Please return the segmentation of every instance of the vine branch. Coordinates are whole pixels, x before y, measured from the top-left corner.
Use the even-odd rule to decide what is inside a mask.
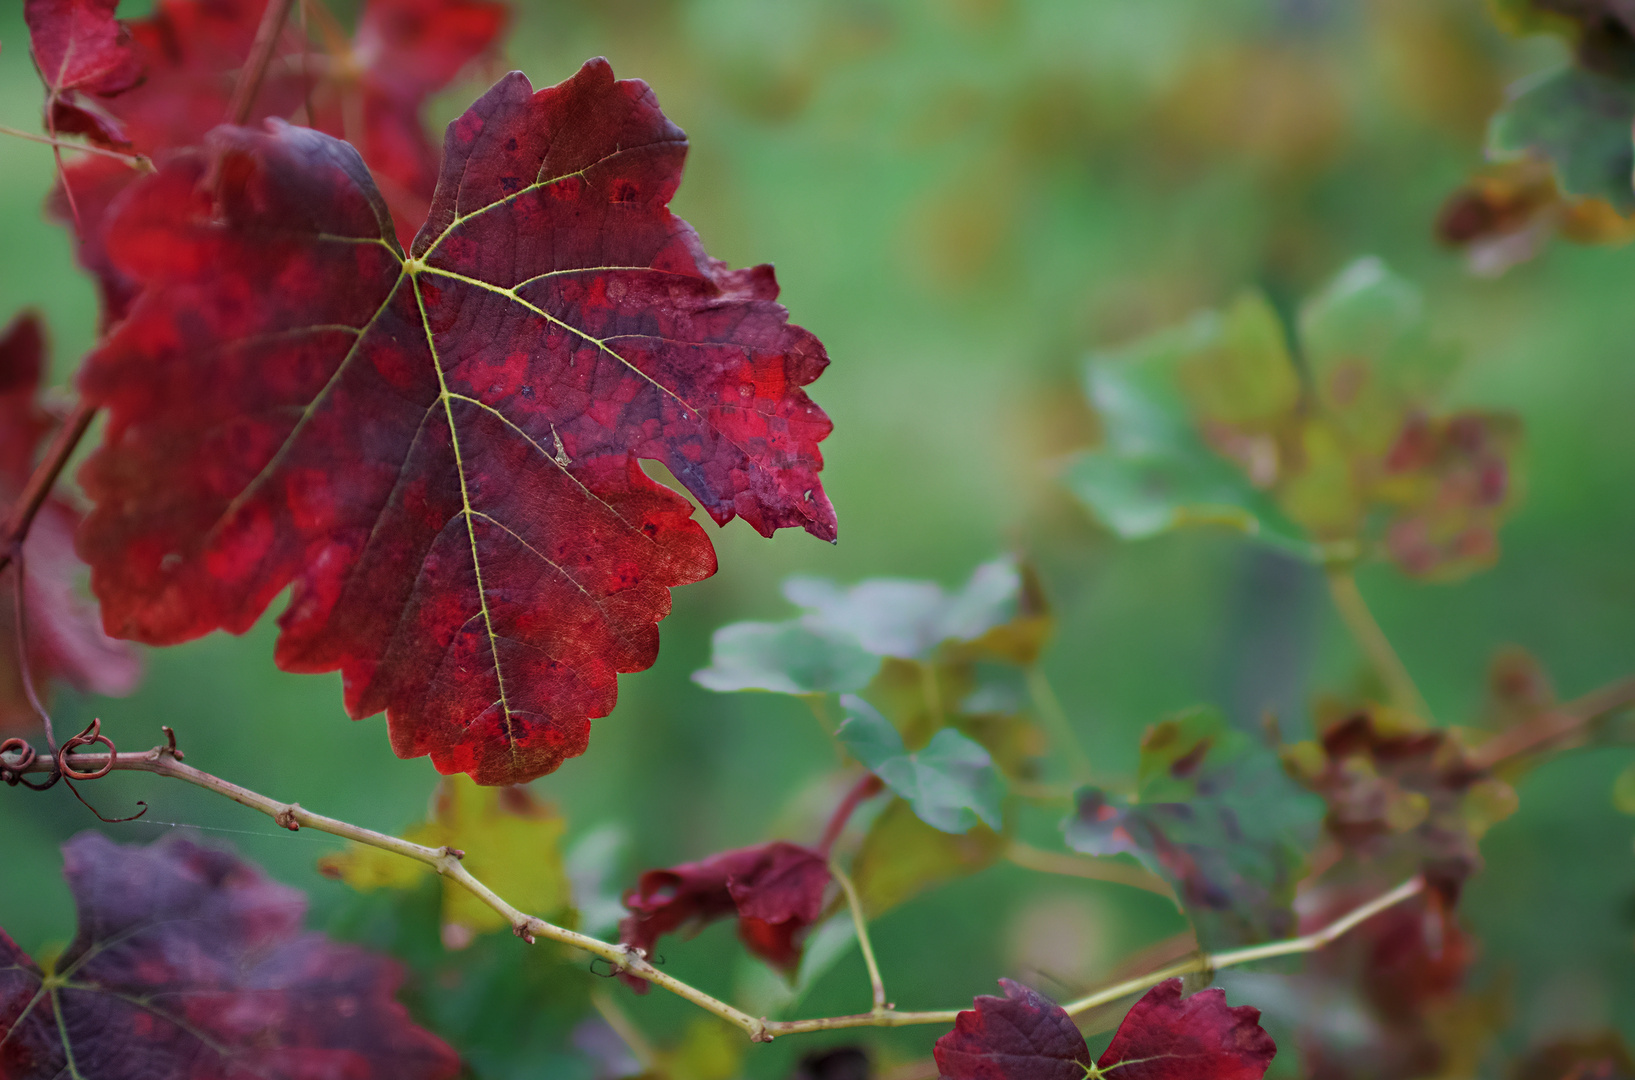
[[[10,565],[27,536],[38,513],[55,484],[67,461],[87,431],[98,409],[81,399],[55,433],[40,463],[31,475],[26,486],[15,502],[0,539],[0,571]]]
[[[765,1042],[782,1035],[862,1027],[891,1027],[952,1023],[962,1010],[900,1011],[888,1006],[862,1014],[782,1021],[757,1018],[656,968],[641,949],[602,941],[520,911],[467,871],[460,862],[463,853],[448,847],[429,847],[312,812],[295,803],[282,803],[183,763],[173,743],[142,753],[76,754],[73,759],[76,772],[141,771],[180,780],[216,793],[266,815],[290,831],[310,828],[419,861],[459,884],[507,920],[517,936],[530,943],[541,937],[567,944],[606,961],[621,973],[628,973],[671,992],[745,1031],[753,1041]],[[1063,1007],[1071,1013],[1087,1011],[1180,974],[1215,970],[1273,957],[1315,951],[1379,912],[1420,892],[1424,881],[1416,877],[1315,932],[1299,938],[1215,954],[1200,954],[1166,968],[1115,984]],[[3,765],[8,775],[54,771],[59,762],[44,763],[28,753]]]
[[[241,125],[247,122],[253,109],[254,102],[290,12],[294,6],[294,0],[268,0],[254,38],[250,53],[235,85],[228,109],[228,119],[230,123]]]

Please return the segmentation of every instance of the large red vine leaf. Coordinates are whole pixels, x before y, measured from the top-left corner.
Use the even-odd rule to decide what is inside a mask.
[[[1227,1007],[1223,990],[1211,989],[1183,998],[1181,979],[1171,979],[1152,988],[1127,1013],[1107,1049],[1093,1065],[1084,1039],[1068,1013],[1036,992],[1011,980],[1000,980],[1007,997],[977,996],[972,1009],[959,1013],[952,1031],[938,1039],[933,1053],[943,1080],[1099,1080],[1116,1075],[1117,1080],[1260,1080],[1276,1053],[1275,1043],[1259,1025],[1259,1010],[1247,1006]]]
[[[401,976],[394,963],[300,929],[305,899],[233,856],[172,837],[144,848],[119,846],[96,833],[84,833],[64,847],[65,871],[79,911],[79,932],[49,970],[40,968],[0,931],[0,1076],[8,1080],[44,1080],[67,1076],[115,1080],[309,1080],[339,1076],[355,1080],[443,1080],[460,1071],[454,1050],[414,1024],[393,996]]]
[[[41,695],[52,678],[60,678],[82,690],[111,695],[129,693],[140,675],[139,661],[127,644],[109,638],[103,631],[93,605],[79,596],[74,586],[85,566],[73,555],[73,536],[80,514],[65,501],[51,496],[41,507],[24,545],[25,607],[29,670]],[[45,359],[43,328],[34,314],[17,317],[0,335],[0,505],[9,505],[22,492],[33,469],[38,447],[54,426],[36,400]],[[23,689],[15,631],[16,572],[0,578],[0,731],[21,731],[39,723]]]
[[[426,100],[492,48],[506,22],[507,8],[497,0],[368,0],[352,40],[332,32],[323,47],[315,47],[290,26],[280,40],[250,116],[294,118],[357,144],[395,216],[400,242],[407,244],[427,211],[437,175],[438,155],[420,116]],[[172,150],[199,145],[209,131],[226,119],[234,87],[251,47],[267,0],[161,0],[150,17],[116,24],[109,0],[30,0],[30,29],[37,55],[88,23],[91,10],[99,14],[96,42],[113,33],[136,77],[70,84],[71,95],[61,96],[42,62],[58,127],[157,158]],[[137,176],[121,162],[94,158],[69,165],[63,183],[72,194],[73,214],[59,191],[54,208],[60,218],[75,222],[81,262],[97,276],[103,292],[108,323],[124,316],[136,287],[113,266],[103,248],[103,227],[113,201]]]
[[[726,916],[738,916],[740,937],[755,954],[781,970],[792,971],[799,965],[804,933],[819,919],[831,874],[824,856],[809,848],[784,841],[774,842],[717,854],[699,862],[645,872],[623,900],[630,913],[620,924],[620,941],[651,954],[659,937],[688,927],[696,928]],[[628,975],[625,980],[639,992],[646,992],[650,983]]]
[[[279,591],[294,583],[276,659],[287,671],[343,670],[347,710],[356,718],[387,710],[395,751],[492,784],[526,782],[585,750],[590,719],[613,708],[617,675],[651,665],[671,587],[712,574],[716,558],[687,501],[644,475],[637,459],[661,460],[719,523],[739,515],[764,534],[793,524],[832,540],[836,518],[817,477],[829,421],[802,390],[828,363],[820,342],[787,320],[770,266],[733,271],[704,253],[693,230],[668,211],[687,145],[641,81],[616,82],[606,61],[593,60],[568,82],[535,94],[521,73],[509,74],[450,127],[433,212],[405,258],[363,163],[347,143],[275,122],[264,132],[224,126],[210,137],[210,155],[181,156],[134,191],[107,235],[122,270],[147,290],[129,317],[86,363],[80,383],[88,401],[109,408],[107,440],[80,473],[96,507],[79,535],[109,632],[154,643],[178,642],[220,628],[244,632]]]

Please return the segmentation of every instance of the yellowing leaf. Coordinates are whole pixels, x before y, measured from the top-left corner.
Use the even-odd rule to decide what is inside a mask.
[[[404,839],[431,847],[452,847],[465,853],[462,862],[473,875],[523,911],[547,917],[567,907],[572,899],[560,849],[565,822],[548,806],[535,800],[525,789],[514,787],[481,787],[463,774],[443,778],[434,795],[428,820],[405,831]],[[432,870],[423,864],[374,848],[356,844],[320,860],[320,871],[363,891],[379,888],[409,888]],[[480,933],[509,927],[505,919],[456,882],[445,881],[442,922]]]

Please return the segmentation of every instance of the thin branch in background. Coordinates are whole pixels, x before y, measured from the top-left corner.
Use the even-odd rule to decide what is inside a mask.
[[[1547,710],[1527,722],[1500,733],[1471,752],[1471,763],[1479,767],[1489,769],[1575,736],[1597,721],[1617,711],[1635,705],[1635,675],[1607,685],[1571,701]]]
[[[28,132],[5,125],[0,125],[0,134],[31,141],[56,148],[82,152],[123,161],[139,171],[152,172],[155,168],[150,158],[144,155],[103,147],[88,143],[74,142],[51,136]]]
[[[860,948],[868,973],[871,985],[873,1009],[874,1014],[882,1014],[890,1009],[882,976],[876,960],[860,898],[853,883],[845,872],[832,860],[829,867],[832,875],[842,888],[851,914]]]
[[[1345,566],[1330,566],[1326,572],[1330,592],[1339,613],[1350,633],[1384,683],[1393,705],[1427,721],[1433,718],[1428,705],[1402,661],[1369,609],[1357,585],[1353,572]]]
[[[227,114],[229,123],[242,125],[248,121],[267,69],[277,46],[289,14],[294,6],[294,0],[268,0],[247,60],[234,87]]]
[[[0,570],[4,569],[20,551],[34,520],[50,493],[67,461],[85,434],[97,410],[81,399],[75,406],[53,437],[42,459],[14,504],[0,541]]]
[[[1079,785],[1090,783],[1094,777],[1090,759],[1080,743],[1069,718],[1040,664],[1036,662],[1027,667],[1025,677],[1029,695],[1035,706],[1035,711],[1046,727],[1058,750],[1067,760],[1072,778]]]
[[[578,948],[613,965],[616,970],[648,981],[739,1027],[758,1043],[780,1035],[866,1027],[893,1027],[952,1023],[962,1010],[898,1011],[890,1007],[861,1014],[783,1021],[756,1018],[656,968],[640,949],[609,943],[526,914],[507,902],[463,867],[460,852],[449,847],[433,848],[314,813],[294,803],[284,804],[180,762],[170,747],[160,746],[141,754],[84,754],[74,760],[84,771],[113,770],[143,771],[182,780],[221,795],[268,816],[291,831],[310,828],[419,861],[457,883],[501,915],[526,942],[541,936]],[[1375,914],[1422,891],[1424,881],[1416,877],[1311,934],[1299,938],[1210,955],[1204,955],[1113,985],[1065,1006],[1069,1012],[1083,1012],[1144,989],[1177,975],[1215,970],[1268,958],[1313,951],[1326,945]],[[9,771],[18,774],[55,771],[57,762],[25,761],[27,756],[7,765]]]
[[[26,586],[25,558],[20,540],[14,546],[10,563],[15,585],[13,602],[15,650],[20,682],[27,701],[42,723],[47,744],[53,756],[57,755],[58,747],[54,734],[52,719],[38,695],[34,682],[31,660],[29,656],[25,598]]]
[[[939,729],[945,725],[946,721],[944,705],[934,662],[919,660],[916,664],[919,670],[922,694],[932,728]]]
[[[1040,872],[1120,884],[1154,893],[1178,904],[1173,887],[1161,878],[1142,867],[1109,857],[1102,858],[1046,851],[1020,841],[1011,841],[1004,850],[1005,859],[1015,865]]]

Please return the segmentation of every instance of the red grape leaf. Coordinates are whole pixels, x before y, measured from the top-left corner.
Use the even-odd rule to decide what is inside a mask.
[[[256,98],[251,118],[300,116],[321,130],[356,141],[394,213],[400,242],[406,245],[424,216],[437,178],[438,151],[428,138],[420,115],[427,98],[490,49],[505,24],[506,7],[495,0],[370,0],[352,42],[338,36],[326,57],[288,27]],[[107,97],[94,105],[105,130],[71,129],[155,157],[178,148],[197,146],[226,117],[236,78],[250,50],[266,0],[161,0],[152,16],[128,23],[129,49],[141,77],[140,85],[87,87]],[[106,212],[114,196],[136,179],[134,171],[117,162],[94,158],[68,166],[64,182],[73,194],[81,263],[95,274],[103,291],[106,323],[121,318],[134,298],[134,284],[117,273],[102,250]],[[42,33],[63,35],[62,0],[51,0],[51,20],[33,31],[38,52]],[[64,221],[74,221],[60,190],[52,201],[55,214]]]
[[[1507,816],[1515,808],[1515,794],[1509,785],[1470,763],[1463,746],[1446,732],[1396,725],[1388,714],[1364,710],[1345,716],[1325,729],[1319,742],[1285,748],[1285,762],[1293,775],[1328,803],[1325,828],[1344,848],[1367,860],[1390,868],[1393,876],[1418,868],[1447,899],[1456,898],[1463,881],[1482,867],[1478,843],[1486,828]]]
[[[24,11],[31,38],[34,61],[48,91],[45,107],[47,129],[56,134],[83,134],[103,143],[125,143],[124,131],[118,123],[84,100],[83,94],[112,95],[127,91],[141,80],[144,65],[132,46],[129,30],[113,17],[119,0],[27,0]]]
[[[259,1078],[263,1080],[306,1080],[321,1076],[387,1080],[439,1080],[457,1075],[459,1060],[449,1045],[413,1024],[404,1008],[392,999],[401,976],[395,963],[300,929],[305,903],[301,893],[268,880],[235,856],[171,837],[147,847],[120,847],[99,834],[85,832],[64,846],[65,872],[79,912],[79,932],[48,971],[38,966],[0,931],[0,1076],[23,1079],[80,1076],[109,1080]]]
[[[1007,997],[977,996],[973,1009],[959,1013],[953,1030],[937,1041],[934,1053],[943,1080],[1096,1080],[1116,1074],[1117,1080],[1260,1080],[1277,1051],[1274,1042],[1258,1024],[1259,1010],[1247,1006],[1227,1007],[1223,991],[1212,988],[1182,999],[1182,980],[1173,978],[1150,989],[1128,1012],[1107,1049],[1092,1066],[1085,1041],[1067,1012],[1025,986],[1002,978]]]
[[[700,862],[644,872],[623,900],[631,913],[620,925],[620,941],[651,953],[659,937],[686,927],[695,928],[724,917],[738,916],[740,937],[753,953],[784,971],[793,971],[800,961],[802,935],[822,914],[824,894],[831,877],[825,857],[809,848],[783,841],[716,854]],[[626,981],[641,993],[647,990],[648,982],[626,975]]]
[[[139,661],[129,646],[104,634],[95,607],[78,595],[74,584],[85,568],[73,554],[73,536],[80,514],[63,500],[51,496],[40,508],[24,546],[25,610],[30,672],[40,693],[45,694],[50,679],[61,678],[80,690],[116,696],[131,691],[140,675]],[[39,445],[54,425],[36,401],[45,357],[43,328],[35,314],[23,314],[0,335],[0,505],[9,505],[23,490],[32,471]],[[38,722],[23,690],[15,632],[15,575],[6,575],[0,591],[0,731],[24,730]]]
[[[131,191],[108,234],[113,257],[147,292],[81,373],[86,400],[109,408],[107,439],[80,475],[96,506],[79,535],[110,632],[154,643],[175,643],[221,628],[240,633],[293,581],[276,658],[286,671],[344,671],[346,709],[356,718],[387,710],[395,750],[490,784],[526,782],[585,750],[589,721],[613,708],[617,675],[651,665],[671,587],[713,574],[716,557],[687,500],[646,477],[637,458],[661,460],[721,524],[739,515],[764,534],[794,524],[832,540],[836,521],[817,477],[829,421],[802,390],[828,363],[818,339],[787,322],[770,266],[732,272],[704,253],[693,230],[668,211],[687,145],[641,81],[618,82],[600,59],[566,82],[535,94],[521,73],[509,74],[451,126],[432,215],[405,260],[379,197],[354,149],[321,133],[272,122],[266,133],[224,126],[210,137],[210,156],[182,155]]]

